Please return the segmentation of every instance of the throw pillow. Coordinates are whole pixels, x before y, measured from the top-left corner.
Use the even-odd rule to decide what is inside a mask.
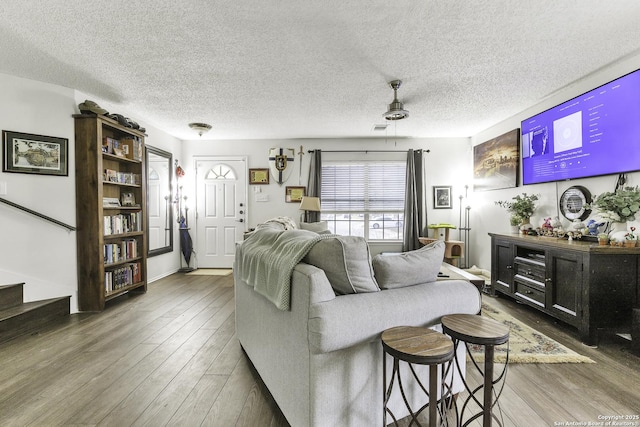
[[[370,292],[375,292],[380,290],[374,277],[368,245],[363,237],[349,236],[335,236],[318,241],[307,254],[303,261],[319,268],[323,269],[336,294],[348,294]]]
[[[329,231],[327,221],[321,221],[319,222],[312,223],[302,222],[300,224],[300,228],[304,230],[315,231],[313,232],[322,233]]]
[[[439,240],[416,250],[402,253],[386,255],[376,255],[372,262],[377,282],[382,289],[390,289],[397,288],[436,281],[438,273],[444,258],[445,245],[444,241]]]

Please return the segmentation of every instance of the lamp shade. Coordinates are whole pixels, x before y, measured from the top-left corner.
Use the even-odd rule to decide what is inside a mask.
[[[309,211],[317,211],[317,212],[321,211],[321,207],[320,200],[318,197],[302,197],[301,203],[299,208],[300,210]]]

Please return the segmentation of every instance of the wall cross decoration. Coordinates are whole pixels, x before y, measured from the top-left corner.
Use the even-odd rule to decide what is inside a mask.
[[[275,181],[280,185],[287,181],[293,170],[293,163],[295,159],[295,150],[292,148],[271,148],[269,151],[269,168]]]

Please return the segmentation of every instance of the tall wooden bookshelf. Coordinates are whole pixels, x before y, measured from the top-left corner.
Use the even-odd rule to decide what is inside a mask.
[[[77,236],[78,302],[80,311],[100,311],[104,309],[105,302],[128,292],[145,292],[147,287],[146,189],[144,134],[136,130],[122,126],[118,122],[107,117],[88,114],[73,115],[75,122],[76,208]]]

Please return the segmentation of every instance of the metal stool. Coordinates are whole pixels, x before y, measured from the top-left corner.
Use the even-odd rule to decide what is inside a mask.
[[[462,377],[465,387],[469,394],[465,401],[459,414],[460,422],[464,419],[464,412],[471,400],[475,401],[480,407],[482,411],[474,415],[461,426],[465,427],[478,417],[483,416],[483,427],[491,427],[494,417],[500,426],[503,426],[497,416],[493,414],[492,409],[497,403],[505,383],[508,361],[508,352],[503,371],[494,381],[494,347],[508,342],[509,338],[509,327],[495,320],[477,315],[461,314],[443,316],[441,320],[444,333],[452,337],[456,351],[460,341],[465,342],[465,346],[473,364],[483,377],[483,384],[472,390],[464,377]],[[484,373],[469,351],[468,343],[482,345],[484,346]],[[483,388],[483,402],[476,398],[475,393]],[[496,394],[495,385],[502,380],[502,385]],[[456,365],[461,374],[460,367],[456,358]]]
[[[448,425],[446,417],[447,407],[447,400],[451,401],[451,386],[446,384],[445,379],[451,368],[451,361],[454,355],[454,346],[452,340],[437,331],[424,327],[399,326],[384,331],[381,338],[384,351],[383,356],[383,365],[384,409],[383,422],[386,427],[387,413],[392,417],[396,426],[398,425],[397,419],[387,406],[394,384],[394,380],[397,379],[404,402],[412,418],[410,425],[421,425],[417,418],[424,409],[429,407],[429,427],[436,426],[439,413],[440,417],[440,425]],[[414,413],[407,399],[400,375],[400,361],[407,362],[415,379],[420,387],[428,397],[428,402]],[[412,364],[429,365],[429,391],[425,389],[413,368]],[[386,361],[387,354],[393,357],[393,370],[388,387]],[[438,365],[443,365],[441,369],[440,405],[438,405]]]

